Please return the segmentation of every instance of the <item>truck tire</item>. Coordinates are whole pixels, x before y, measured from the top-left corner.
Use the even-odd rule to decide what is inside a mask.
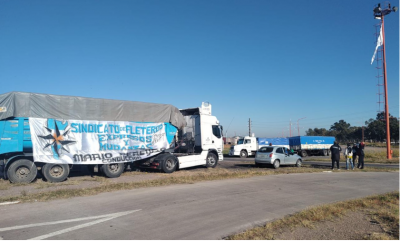
[[[306,150],[302,150],[300,153],[302,157],[307,157],[307,151]]]
[[[161,168],[164,173],[172,173],[176,170],[177,166],[177,162],[176,157],[170,154],[165,154],[161,157],[162,163],[162,164]]]
[[[273,164],[273,166],[276,170],[277,169],[280,167],[280,161],[279,160],[275,160]]]
[[[7,172],[8,177],[10,182],[13,183],[30,183],[36,178],[37,174],[37,168],[34,162],[30,160],[26,159],[19,159],[11,164],[8,169]]]
[[[125,167],[124,163],[114,163],[110,164],[103,164],[100,168],[101,172],[107,177],[110,178],[116,178],[120,176],[123,172],[125,168]]]
[[[328,150],[325,149],[321,151],[322,156],[327,156],[328,154]]]
[[[213,153],[208,153],[206,160],[206,167],[208,167],[215,168],[217,165],[218,161],[217,156]]]
[[[47,181],[52,183],[61,182],[66,180],[70,172],[70,169],[68,164],[62,164],[50,163],[46,163],[42,168],[42,173],[44,177]]]
[[[248,156],[248,155],[247,151],[243,150],[240,152],[240,157],[243,158],[247,158]]]

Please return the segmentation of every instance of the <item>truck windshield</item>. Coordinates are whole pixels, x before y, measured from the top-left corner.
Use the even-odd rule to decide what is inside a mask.
[[[238,139],[237,144],[243,144],[244,140],[245,139]]]

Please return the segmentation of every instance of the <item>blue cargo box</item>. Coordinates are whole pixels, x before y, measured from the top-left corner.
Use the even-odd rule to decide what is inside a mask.
[[[297,136],[295,137],[290,137],[289,140],[289,144],[291,148],[298,149],[329,149],[332,144],[333,146],[334,140],[335,142],[335,137],[325,136]]]
[[[287,138],[257,138],[257,143],[258,141],[259,146],[268,145],[271,143],[273,144],[271,145],[285,146],[289,147],[289,139]]]

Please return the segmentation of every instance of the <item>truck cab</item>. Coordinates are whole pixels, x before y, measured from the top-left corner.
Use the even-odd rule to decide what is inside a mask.
[[[235,145],[231,146],[229,153],[230,156],[239,156],[242,158],[246,158],[251,155],[255,155],[255,154],[258,149],[258,145],[256,137],[252,136],[246,136],[237,140],[237,145]]]

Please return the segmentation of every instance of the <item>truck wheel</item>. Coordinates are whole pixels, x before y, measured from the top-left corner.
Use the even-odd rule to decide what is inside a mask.
[[[11,183],[30,183],[36,178],[37,174],[37,168],[33,161],[26,159],[19,159],[11,164],[7,171],[7,174],[9,179]]]
[[[172,155],[171,154],[167,154],[162,157],[162,171],[165,173],[171,173],[175,171],[177,166],[177,162],[176,158]]]
[[[114,163],[112,164],[103,164],[100,168],[101,171],[106,177],[111,178],[116,178],[120,176],[124,170],[125,166],[124,163]]]
[[[273,164],[273,166],[276,170],[277,169],[280,167],[280,161],[279,160],[275,160]]]
[[[323,150],[322,151],[322,156],[327,156],[328,155],[328,151],[325,149]]]
[[[206,167],[208,167],[215,168],[218,162],[216,155],[213,153],[208,153],[206,160]]]
[[[303,150],[300,152],[302,157],[307,157],[307,151]]]
[[[61,182],[67,179],[68,175],[69,175],[70,169],[68,164],[62,164],[46,163],[42,168],[42,173],[45,179],[49,182],[53,183],[57,182]]]
[[[331,151],[329,150],[327,150],[327,156],[330,156],[331,155]]]
[[[296,167],[301,167],[302,163],[302,162],[299,158],[296,162]]]
[[[247,151],[243,150],[240,152],[240,157],[243,158],[247,158],[248,156],[248,155]]]

